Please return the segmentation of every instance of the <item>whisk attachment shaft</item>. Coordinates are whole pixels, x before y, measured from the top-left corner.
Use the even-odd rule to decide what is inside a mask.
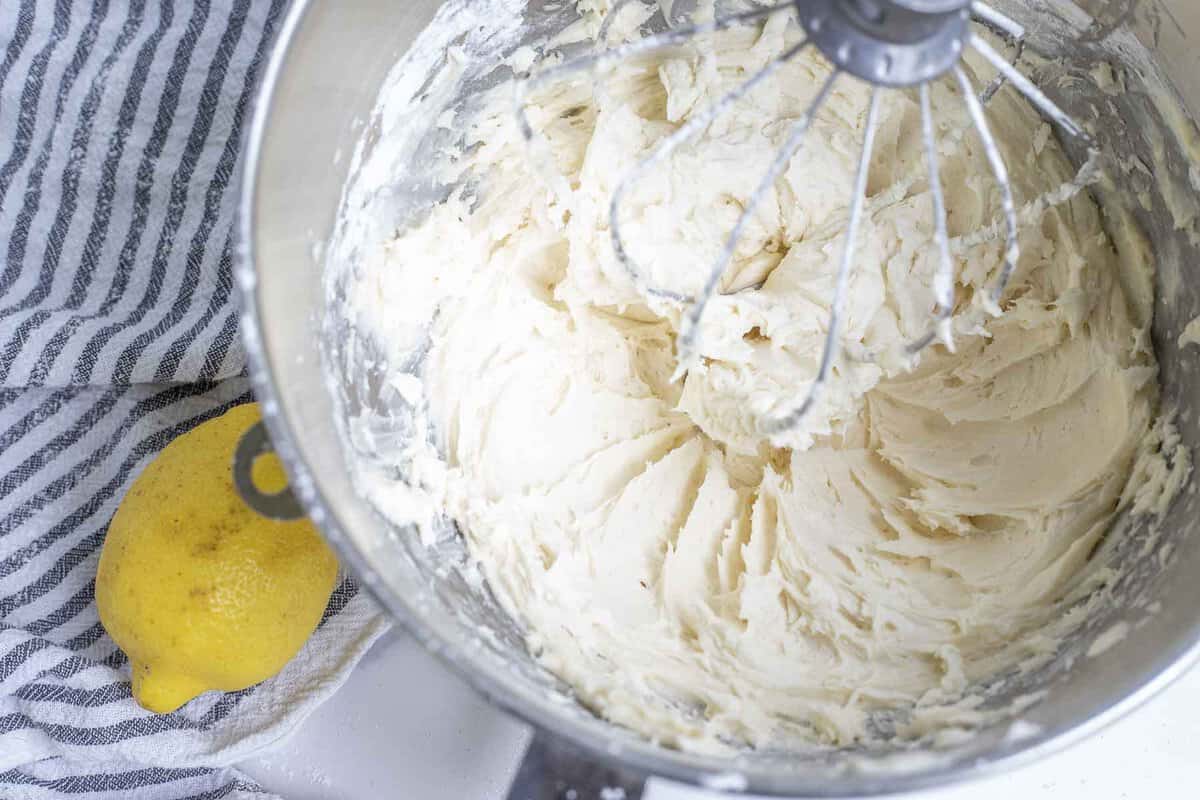
[[[870,96],[862,149],[855,179],[843,249],[836,277],[826,337],[817,373],[809,387],[802,403],[793,410],[779,417],[767,419],[762,425],[762,432],[770,437],[794,428],[811,410],[824,386],[840,348],[841,319],[863,210],[866,200],[866,188],[878,119],[880,88],[874,87]]]

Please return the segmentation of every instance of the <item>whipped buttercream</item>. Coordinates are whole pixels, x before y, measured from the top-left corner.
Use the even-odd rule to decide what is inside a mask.
[[[1000,91],[987,112],[1024,214],[1020,261],[997,319],[986,313],[985,296],[1003,264],[998,191],[955,85],[940,81],[931,88],[956,277],[953,350],[939,344],[913,359],[902,348],[929,327],[937,259],[917,102],[909,92],[885,92],[845,312],[841,354],[814,410],[794,429],[767,439],[763,419],[795,407],[817,372],[871,87],[840,79],[799,152],[754,215],[701,326],[701,364],[673,383],[683,306],[643,295],[612,253],[607,202],[619,180],[653,145],[799,40],[796,24],[779,15],[764,25],[706,37],[685,48],[547,86],[529,99],[538,145],[523,142],[512,114],[511,87],[499,87],[466,119],[468,148],[450,154],[443,168],[461,187],[417,224],[387,241],[362,243],[364,261],[346,287],[354,318],[401,361],[428,338],[421,378],[394,378],[431,430],[416,437],[410,462],[431,508],[456,520],[493,592],[527,632],[529,647],[596,712],[663,742],[693,749],[857,742],[885,732],[884,711],[923,709],[947,726],[971,718],[966,688],[1002,670],[1047,659],[1071,623],[1062,610],[1110,576],[1087,561],[1114,519],[1139,493],[1129,485],[1135,462],[1155,458],[1156,366],[1146,326],[1123,291],[1120,269],[1150,273],[1145,260],[1120,261],[1089,197],[1060,191],[1057,206],[1042,201],[1074,177],[1045,122],[1013,92]],[[649,283],[693,293],[793,124],[830,72],[811,48],[795,58],[631,191],[622,216],[627,244]],[[992,76],[973,71],[979,89]]]

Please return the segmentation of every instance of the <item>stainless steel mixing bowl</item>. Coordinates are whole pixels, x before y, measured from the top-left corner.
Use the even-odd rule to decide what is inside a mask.
[[[412,531],[391,529],[357,494],[346,469],[338,420],[364,406],[388,402],[376,379],[344,346],[346,332],[327,314],[323,243],[333,229],[356,146],[372,134],[371,113],[384,76],[439,10],[440,0],[296,0],[287,18],[261,87],[243,189],[241,249],[237,272],[245,304],[244,330],[253,375],[271,435],[293,479],[293,489],[350,567],[392,615],[479,691],[557,741],[571,743],[591,758],[629,773],[654,774],[727,789],[809,796],[863,794],[910,789],[1008,768],[1083,738],[1120,716],[1183,672],[1200,655],[1200,548],[1195,491],[1184,492],[1169,512],[1157,547],[1145,548],[1145,526],[1137,526],[1098,556],[1117,564],[1129,603],[1117,604],[1085,625],[1048,669],[1008,686],[989,702],[1004,703],[1020,692],[1040,697],[1015,726],[1000,723],[952,746],[793,754],[752,753],[730,758],[700,756],[659,747],[586,712],[525,654],[518,631],[491,600],[445,564],[465,558],[460,546],[432,553],[417,543]],[[1200,113],[1200,6],[1192,0],[1078,0],[1096,19],[1075,15],[1068,62],[1046,65],[1047,90],[1081,119],[1103,115],[1098,138],[1118,162],[1114,186],[1097,190],[1106,203],[1138,196],[1129,206],[1156,251],[1160,291],[1152,332],[1162,368],[1165,404],[1178,409],[1180,436],[1193,451],[1200,442],[1200,382],[1195,355],[1177,344],[1181,329],[1200,312],[1200,166],[1200,137],[1165,97],[1141,90],[1154,71],[1117,47],[1108,32],[1132,28],[1180,96],[1187,117]],[[1095,637],[1124,621],[1129,633],[1100,656],[1086,655]],[[1095,92],[1095,64],[1112,62],[1119,80],[1104,93]],[[551,2],[530,2],[530,16],[563,13]],[[326,366],[338,377],[328,389]]]

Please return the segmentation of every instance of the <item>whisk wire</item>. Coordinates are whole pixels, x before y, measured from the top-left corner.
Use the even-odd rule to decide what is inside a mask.
[[[989,28],[1010,40],[1016,49],[1010,64],[1014,66],[1022,58],[1026,45],[1025,28],[1014,20],[982,2],[973,2],[971,8],[972,16],[976,22]],[[981,103],[987,106],[993,98],[1009,81],[1005,72],[999,71],[979,95]]]
[[[699,35],[721,31],[767,17],[794,7],[794,1],[787,1],[717,18],[704,22],[671,29],[601,51],[577,57],[529,76],[518,83],[516,109],[520,131],[527,141],[533,138],[534,132],[526,110],[526,100],[531,92],[543,85],[576,73],[601,69],[612,63],[661,50],[682,45]]]
[[[934,222],[934,240],[938,253],[938,266],[934,279],[934,292],[936,305],[931,326],[925,334],[908,345],[906,350],[909,355],[914,355],[939,338],[953,353],[954,347],[949,321],[954,309],[954,295],[953,262],[951,257],[947,227],[947,215],[940,175],[940,167],[934,130],[929,87],[927,83],[921,85],[919,91],[923,135]]]
[[[731,260],[744,229],[765,196],[779,179],[801,147],[814,118],[827,99],[841,73],[835,69],[827,78],[803,114],[793,125],[787,140],[777,153],[770,167],[747,202],[738,220],[726,240],[721,253],[710,270],[700,295],[684,316],[677,343],[678,363],[675,378],[679,378],[693,366],[696,356],[700,324],[705,310],[715,293],[720,280]]]
[[[863,144],[854,184],[844,245],[836,278],[825,342],[817,373],[803,402],[793,410],[780,417],[769,419],[761,425],[765,435],[771,436],[794,428],[810,411],[824,386],[840,348],[841,319],[864,205],[870,164],[873,153],[879,106],[880,88],[873,87],[870,95]]]
[[[1056,104],[1027,77],[1013,66],[989,44],[977,35],[970,33],[967,40],[968,46],[972,47],[999,71],[1023,95],[1044,115],[1059,127],[1070,135],[1090,142],[1090,138],[1074,119]]]
[[[651,170],[671,155],[683,144],[696,136],[706,128],[721,114],[749,93],[764,80],[772,75],[780,66],[793,58],[809,45],[804,41],[792,47],[770,62],[751,77],[724,95],[701,113],[693,116],[679,128],[653,148],[651,152],[623,177],[611,195],[609,209],[609,227],[613,249],[617,259],[640,290],[653,296],[681,303],[696,302],[690,296],[667,289],[648,285],[645,275],[630,255],[623,236],[620,210],[629,188],[638,182]]]
[[[1026,32],[1024,26],[996,9],[985,3],[975,0],[971,5],[971,14],[977,20],[1003,32],[1015,40],[1020,40],[1024,38]]]
[[[956,65],[952,70],[961,89],[970,117],[983,145],[986,158],[1001,195],[1002,214],[1005,221],[1005,247],[1003,264],[993,288],[984,295],[985,306],[989,313],[997,316],[1001,314],[1000,303],[1008,283],[1016,267],[1020,255],[1017,214],[1007,167],[987,120],[985,111],[974,91],[974,87],[963,69]]]

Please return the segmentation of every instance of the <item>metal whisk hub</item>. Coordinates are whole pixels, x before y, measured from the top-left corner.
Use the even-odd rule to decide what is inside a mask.
[[[892,87],[906,87],[926,82],[950,70],[960,60],[970,21],[970,0],[804,0],[795,4],[798,16],[812,43],[839,69],[872,83]]]

